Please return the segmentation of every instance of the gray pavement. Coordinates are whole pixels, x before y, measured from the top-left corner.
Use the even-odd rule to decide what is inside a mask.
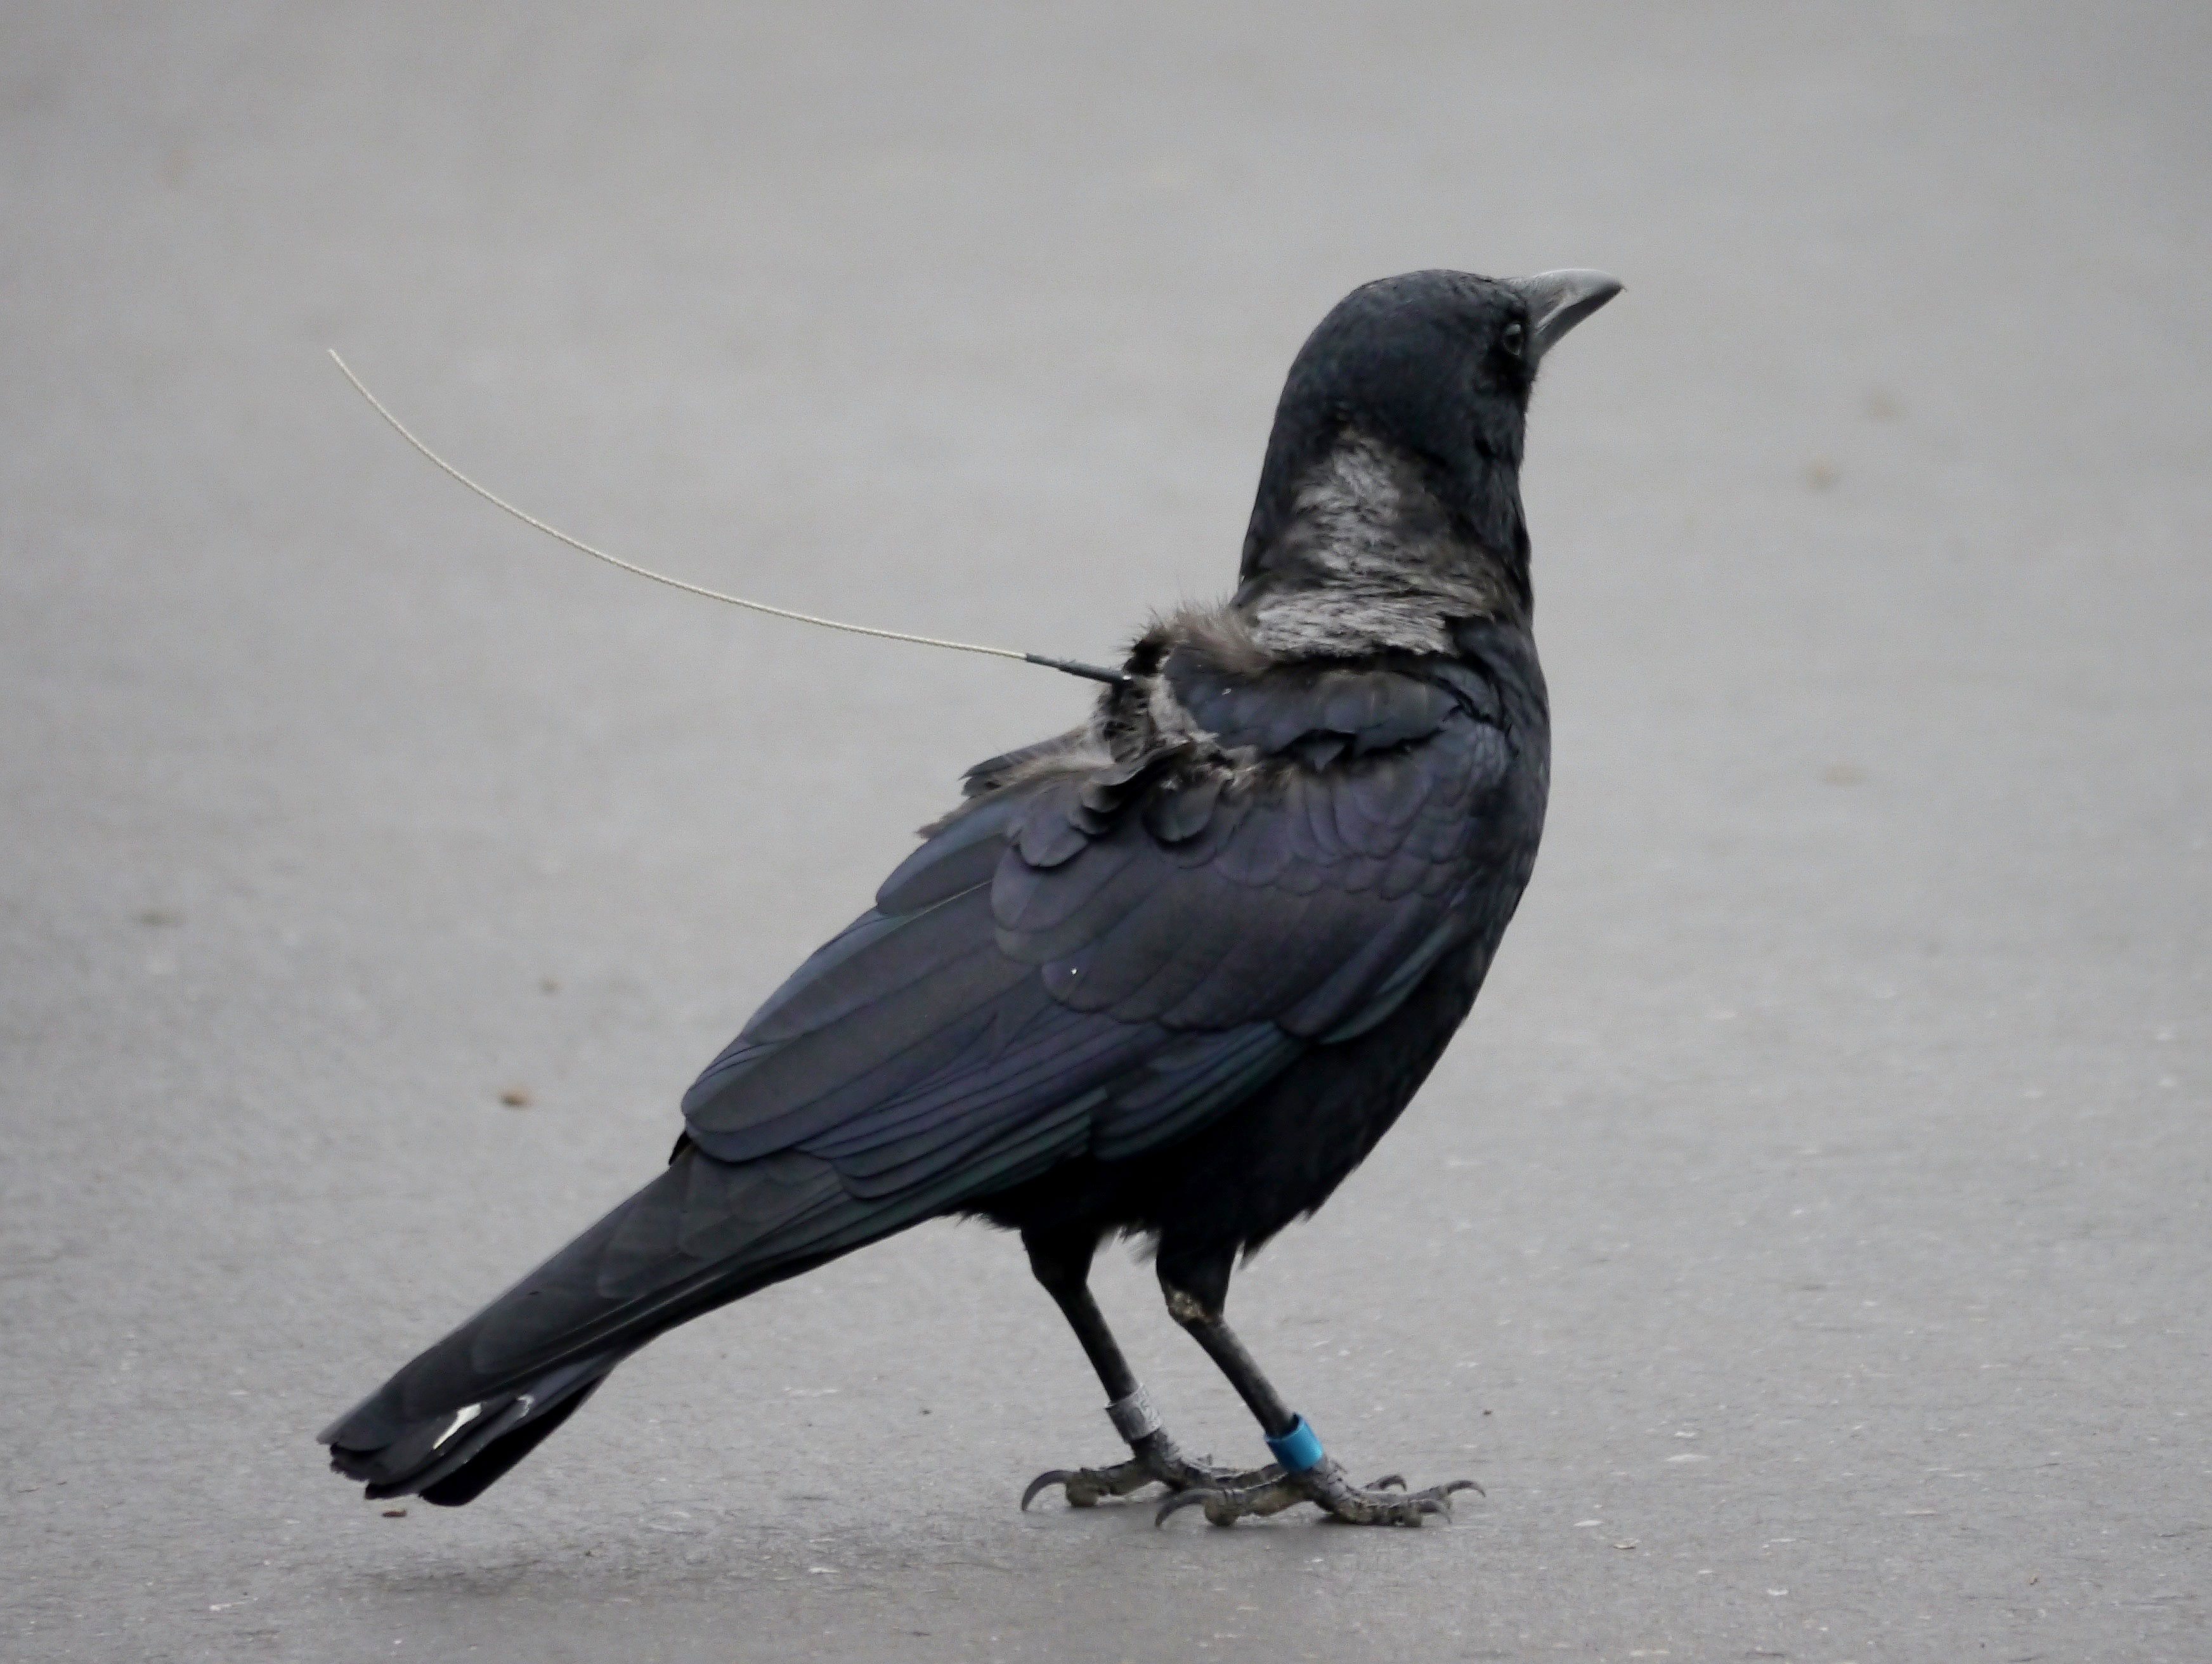
[[[2207,194],[2212,13],[2177,6],[1223,9],[106,7],[12,3],[0,22],[0,1654],[25,1660],[1486,1659],[2212,1659],[2212,598]],[[1527,473],[1559,744],[1546,856],[1478,1016],[1409,1117],[1332,1205],[1248,1270],[1231,1308],[1286,1388],[1355,1468],[1486,1482],[1449,1529],[1361,1533],[1286,1518],[1231,1532],[1013,1503],[1037,1468],[1113,1454],[1094,1383],[1011,1242],[978,1228],[927,1228],[657,1345],[514,1477],[468,1510],[386,1514],[321,1470],[316,1428],[655,1166],[683,1088],[790,963],[851,914],[971,760],[1073,720],[1085,691],[1045,673],[750,621],[605,572],[498,519],[406,454],[326,365],[330,344],[459,462],[582,536],[784,604],[1073,655],[1103,655],[1155,605],[1226,586],[1279,379],[1305,329],[1355,281],[1435,263],[1503,271],[1598,264],[1631,287],[1546,367]],[[1255,1457],[1253,1430],[1120,1255],[1102,1291],[1186,1443]]]

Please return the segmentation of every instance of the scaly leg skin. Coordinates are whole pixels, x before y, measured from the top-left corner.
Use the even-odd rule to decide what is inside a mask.
[[[1480,1485],[1464,1479],[1416,1492],[1406,1493],[1402,1475],[1389,1475],[1364,1488],[1349,1484],[1340,1464],[1324,1455],[1314,1467],[1295,1474],[1282,1474],[1247,1485],[1187,1489],[1163,1502],[1154,1519],[1160,1525],[1179,1509],[1201,1506],[1209,1522],[1224,1527],[1243,1518],[1266,1516],[1309,1501],[1318,1505],[1334,1520],[1346,1524],[1421,1526],[1431,1514],[1451,1517],[1450,1496],[1469,1489],[1481,1494]]]
[[[1048,1471],[1029,1484],[1020,1503],[1024,1511],[1040,1493],[1057,1483],[1073,1507],[1091,1508],[1107,1497],[1122,1497],[1158,1483],[1178,1493],[1198,1486],[1223,1491],[1267,1484],[1282,1477],[1280,1466],[1238,1472],[1187,1459],[1161,1424],[1157,1412],[1122,1355],[1087,1288],[1087,1274],[1097,1240],[1095,1230],[1060,1234],[1040,1230],[1024,1233],[1034,1272],[1061,1309],[1112,1400],[1106,1412],[1133,1454],[1129,1461],[1107,1467]]]
[[[1402,1476],[1391,1474],[1364,1488],[1352,1485],[1303,1416],[1291,1412],[1223,1316],[1231,1261],[1227,1252],[1175,1253],[1164,1242],[1158,1266],[1169,1311],[1211,1357],[1258,1420],[1279,1467],[1276,1476],[1243,1485],[1186,1489],[1164,1503],[1154,1517],[1158,1526],[1184,1507],[1201,1506],[1212,1524],[1227,1527],[1241,1518],[1268,1515],[1306,1502],[1316,1503],[1334,1521],[1350,1524],[1421,1526],[1432,1514],[1449,1517],[1453,1494],[1481,1487],[1465,1479],[1408,1494]]]
[[[1164,1429],[1131,1440],[1132,1459],[1109,1467],[1048,1471],[1033,1480],[1024,1491],[1021,1505],[1025,1511],[1039,1493],[1054,1485],[1061,1485],[1071,1507],[1090,1508],[1108,1497],[1125,1497],[1157,1483],[1178,1494],[1240,1491],[1281,1480],[1284,1474],[1279,1465],[1239,1472],[1188,1460]]]

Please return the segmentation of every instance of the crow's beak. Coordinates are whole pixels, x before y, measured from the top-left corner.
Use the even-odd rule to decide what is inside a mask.
[[[1570,330],[1623,290],[1623,283],[1611,275],[1594,270],[1571,269],[1546,272],[1528,277],[1506,280],[1504,285],[1519,294],[1528,305],[1535,350],[1532,357],[1539,360]]]

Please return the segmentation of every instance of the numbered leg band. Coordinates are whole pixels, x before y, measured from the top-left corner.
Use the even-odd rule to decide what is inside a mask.
[[[1145,1388],[1139,1385],[1131,1394],[1109,1404],[1107,1413],[1116,1430],[1125,1441],[1133,1444],[1147,1436],[1159,1430],[1163,1424],[1160,1416]]]
[[[1295,1474],[1308,1471],[1323,1461],[1324,1450],[1321,1441],[1303,1415],[1299,1415],[1291,1428],[1281,1436],[1267,1436],[1266,1442],[1273,1455],[1287,1473]]]

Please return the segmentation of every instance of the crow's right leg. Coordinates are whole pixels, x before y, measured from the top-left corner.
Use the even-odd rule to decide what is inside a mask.
[[[1176,1493],[1195,1489],[1216,1491],[1267,1484],[1283,1477],[1279,1466],[1241,1473],[1187,1460],[1161,1424],[1153,1405],[1125,1359],[1086,1284],[1097,1240],[1097,1235],[1032,1231],[1023,1233],[1034,1273],[1061,1309],[1109,1396],[1107,1413],[1133,1453],[1128,1461],[1106,1467],[1048,1471],[1030,1482],[1021,1501],[1024,1511],[1039,1492],[1057,1483],[1073,1507],[1091,1507],[1105,1497],[1127,1496],[1157,1483]]]
[[[1261,1483],[1212,1490],[1196,1483],[1160,1504],[1156,1524],[1187,1506],[1202,1506],[1210,1522],[1225,1527],[1240,1518],[1272,1514],[1311,1501],[1343,1523],[1420,1526],[1429,1515],[1450,1515],[1452,1495],[1465,1490],[1481,1491],[1473,1480],[1462,1479],[1407,1494],[1403,1477],[1393,1474],[1362,1489],[1351,1484],[1302,1416],[1292,1412],[1227,1323],[1223,1315],[1235,1250],[1206,1248],[1182,1251],[1170,1240],[1163,1242],[1157,1265],[1170,1315],[1198,1340],[1250,1409],[1281,1464]]]

